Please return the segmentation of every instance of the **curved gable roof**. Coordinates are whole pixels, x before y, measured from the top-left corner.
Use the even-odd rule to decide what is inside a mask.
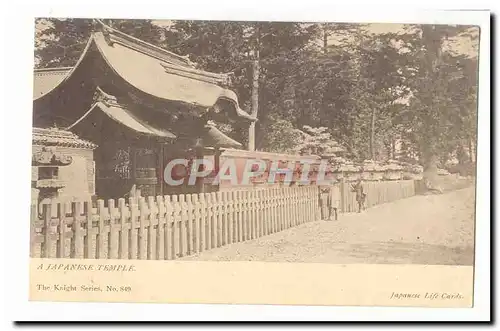
[[[35,100],[43,96],[49,92],[61,83],[68,74],[72,68],[70,67],[62,67],[60,68],[36,69],[34,72],[33,97]]]
[[[93,32],[77,64],[72,68],[60,68],[39,70],[35,71],[34,93],[33,97],[35,101],[53,93],[69,79],[92,48],[97,50],[112,71],[136,89],[150,96],[168,101],[180,102],[207,109],[212,108],[222,102],[232,104],[236,116],[249,120],[256,120],[239,107],[237,95],[232,91],[224,87],[229,81],[229,75],[212,73],[196,69],[188,59],[144,42],[106,26],[102,32]]]

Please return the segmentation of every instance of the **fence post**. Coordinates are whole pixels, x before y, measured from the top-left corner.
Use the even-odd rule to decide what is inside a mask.
[[[207,214],[206,223],[206,236],[205,240],[206,244],[206,248],[207,250],[212,248],[213,225],[213,205],[211,197],[209,193],[204,193],[206,205],[206,216]]]
[[[108,211],[110,219],[108,237],[108,253],[107,255],[108,259],[116,259],[118,255],[117,251],[118,251],[117,243],[118,239],[118,230],[116,223],[116,216],[115,203],[114,199],[108,199]]]
[[[93,250],[94,227],[93,226],[93,210],[91,201],[86,201],[84,204],[84,211],[86,226],[86,233],[84,239],[84,258],[89,259],[95,257]]]
[[[228,243],[230,244],[234,242],[235,242],[234,235],[234,196],[233,192],[223,192],[224,197],[225,195],[226,207],[226,220],[228,224]]]
[[[252,239],[254,239],[258,238],[258,222],[257,197],[257,193],[255,190],[251,190],[250,193],[251,204],[252,216]]]
[[[247,200],[248,198],[247,204],[248,208],[249,228],[250,226],[249,233],[249,239],[252,239],[251,240],[256,238],[256,233],[255,206],[255,193],[253,190],[249,190],[248,192],[247,190]]]
[[[171,200],[171,196],[165,194],[164,198],[165,208],[165,222],[166,220],[165,229],[165,234],[164,232],[165,238],[164,237],[165,243],[164,242],[165,248],[164,259],[174,259],[175,253],[173,252],[174,248],[174,240],[175,226],[174,211],[173,206]]]
[[[175,220],[177,233],[178,243],[178,251],[177,256],[180,257],[184,256],[184,239],[185,225],[184,223],[185,219],[184,212],[182,206],[184,202],[184,195],[180,194],[179,196],[173,196],[173,202],[175,214]]]
[[[185,197],[185,201],[182,207],[186,209],[185,213],[186,223],[186,255],[191,255],[193,250],[193,223],[194,216],[193,212],[192,195],[188,193]]]
[[[267,189],[264,189],[264,200],[265,214],[264,218],[265,226],[264,225],[265,233],[263,234],[267,235],[271,234],[271,213],[270,192],[269,188],[265,188]]]
[[[240,210],[240,205],[239,203],[240,195],[239,191],[235,190],[231,191],[232,197],[232,203],[233,209],[232,207],[233,213],[233,229],[234,239],[233,237],[234,242],[240,242],[241,240],[241,233]]]
[[[292,208],[294,216],[296,226],[300,225],[300,213],[299,196],[298,187],[294,186],[290,186],[290,189],[292,193]]]
[[[156,260],[162,260],[166,259],[165,254],[165,238],[166,230],[165,232],[166,221],[165,217],[166,211],[164,201],[164,197],[160,195],[156,197],[156,201],[158,208],[158,221],[156,243]]]
[[[253,190],[252,193],[253,197],[252,198],[253,202],[254,216],[253,214],[254,220],[254,238],[258,238],[260,237],[260,233],[259,232],[261,227],[260,226],[260,215],[259,217],[260,209],[260,202],[259,204],[260,198],[259,193],[260,191]]]
[[[43,228],[44,239],[43,244],[41,248],[42,257],[47,258],[53,257],[51,253],[53,244],[52,239],[52,226],[51,222],[52,216],[52,205],[50,202],[42,204],[42,216],[44,221]]]
[[[218,209],[216,197],[215,192],[211,192],[213,193],[208,193],[208,199],[207,199],[210,203],[211,214],[210,225],[210,244],[209,249],[217,247],[217,233],[218,223],[217,225],[218,219],[217,221],[218,215]]]
[[[180,216],[180,210],[178,207],[178,199],[177,195],[172,195],[171,197],[171,201],[170,203],[172,212],[171,241],[171,256],[172,260],[177,258],[177,254],[179,242],[179,234],[178,236],[179,229],[178,231]]]
[[[228,243],[228,232],[227,207],[227,201],[225,192],[218,191],[217,194],[217,198],[219,202],[219,211],[221,223],[221,246],[223,245],[227,245]]]
[[[253,212],[252,199],[252,191],[245,189],[245,204],[247,223],[247,240],[249,240],[253,239],[253,221],[252,216]]]
[[[238,190],[238,191],[235,192],[235,198],[236,196],[235,203],[236,217],[237,221],[238,237],[238,242],[242,242],[243,240],[243,225],[242,204],[242,192]]]
[[[281,216],[281,210],[280,203],[282,188],[276,188],[274,192],[274,204],[275,208],[276,226],[276,231],[279,232],[285,229],[284,228],[284,227]]]
[[[139,228],[137,220],[139,214],[137,202],[137,198],[131,197],[129,199],[130,216],[131,224],[130,231],[128,235],[129,241],[128,247],[129,251],[129,259],[137,259],[138,257],[139,230],[137,229]]]
[[[98,259],[100,259],[104,258],[104,240],[105,228],[104,230],[105,224],[105,207],[104,200],[99,199],[97,202],[98,225],[98,232],[96,238],[96,255]]]
[[[309,222],[309,216],[310,196],[310,191],[309,187],[305,186],[299,186],[300,191],[301,189],[302,195],[302,213],[303,221],[304,223]]]
[[[241,190],[240,193],[240,213],[242,232],[242,241],[244,241],[248,240],[248,213],[247,196],[247,192],[249,192],[245,190]]]
[[[60,201],[57,205],[57,223],[58,232],[59,236],[56,248],[56,258],[65,258],[66,236],[66,219],[65,221],[66,215],[66,204]]]
[[[73,202],[71,205],[72,225],[72,229],[73,235],[71,239],[70,246],[70,257],[79,259],[83,257],[83,237],[81,225],[81,217],[80,213],[81,213],[82,206],[81,202]]]
[[[300,211],[301,221],[302,223],[306,223],[307,221],[306,217],[307,207],[307,192],[303,187],[297,186],[300,196]]]
[[[207,235],[206,231],[207,227],[207,217],[208,219],[207,210],[207,206],[204,192],[199,194],[200,206],[200,214],[201,219],[200,224],[200,242],[199,251],[201,252],[205,250],[206,249],[207,241]]]
[[[276,231],[276,223],[275,204],[275,188],[273,187],[272,186],[269,190],[269,195],[270,215],[270,231],[271,233],[275,233]]]
[[[281,201],[282,189],[278,188],[276,188],[274,194],[275,213],[277,226],[277,231],[280,232],[284,230],[283,220],[281,210]]]
[[[38,220],[38,205],[36,201],[35,201],[31,203],[30,224],[30,257],[35,258],[33,257],[38,257],[36,256],[37,240],[37,231],[36,231]]]
[[[281,197],[282,188],[275,188],[274,193],[274,206],[275,210],[276,226],[276,231],[279,232],[283,230],[284,229],[282,220],[281,215],[280,199]]]
[[[147,231],[146,227],[148,226],[148,221],[149,211],[146,205],[145,198],[141,196],[138,201],[139,213],[139,236],[138,234],[139,242],[139,260],[147,260]]]
[[[316,185],[311,187],[311,191],[312,209],[311,221],[317,221],[321,212],[320,208],[320,204],[319,195],[320,187]]]
[[[215,222],[215,230],[214,246],[219,248],[222,244],[222,233],[223,235],[222,228],[223,224],[222,223],[222,208],[221,197],[220,192],[212,192],[212,198],[214,202]]]
[[[148,214],[148,234],[147,255],[147,259],[152,260],[157,258],[156,254],[157,242],[156,240],[157,236],[157,232],[159,232],[159,227],[155,229],[155,227],[158,223],[158,218],[157,220],[158,213],[156,204],[153,196],[148,196],[147,204]]]
[[[129,228],[129,224],[127,223],[128,211],[126,204],[125,198],[119,198],[118,201],[118,208],[120,219],[120,229],[118,241],[118,259],[127,259],[128,256],[127,252],[130,247],[127,247]]]
[[[275,214],[274,195],[274,188],[272,187],[268,189],[268,194],[269,214],[269,233],[272,234],[276,232],[276,223]]]
[[[201,222],[200,216],[201,218],[200,204],[198,194],[193,194],[192,196],[193,214],[193,221],[194,225],[193,234],[194,238],[193,239],[194,246],[193,247],[193,253],[196,253],[200,251],[200,220]]]
[[[287,225],[287,228],[293,227],[292,218],[291,213],[292,215],[292,212],[290,208],[290,196],[291,192],[289,191],[292,190],[288,187],[284,187],[283,190],[283,204],[285,221]]]

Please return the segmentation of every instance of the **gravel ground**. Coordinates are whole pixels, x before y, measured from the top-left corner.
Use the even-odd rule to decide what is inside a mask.
[[[247,242],[233,244],[183,258],[185,260],[242,261],[297,262],[314,262],[343,264],[354,263],[423,264],[458,265],[473,265],[474,247],[474,209],[475,199],[474,186],[440,195],[417,196],[373,207],[359,214],[340,214],[338,221],[328,221],[312,222],[278,233]]]

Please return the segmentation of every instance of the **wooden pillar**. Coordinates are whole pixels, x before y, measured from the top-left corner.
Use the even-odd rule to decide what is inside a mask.
[[[136,185],[136,189],[140,191],[141,196],[147,197],[148,196],[156,196],[156,191],[158,182],[157,173],[157,143],[148,142],[137,147],[134,154],[134,169],[135,167],[134,176],[134,182]],[[140,157],[137,156],[139,147],[141,151]]]
[[[203,159],[204,157],[204,146],[203,142],[201,138],[197,138],[199,139],[196,139],[195,148],[195,158],[198,159]],[[202,178],[197,178],[196,183],[196,191],[199,193],[204,193],[205,191],[204,179]],[[198,166],[201,167],[201,165]]]
[[[131,146],[130,149],[130,161],[131,163],[130,176],[133,182],[135,183],[136,177],[136,170],[137,166],[136,157],[137,151],[135,146]]]
[[[342,177],[340,183],[340,208],[342,213],[346,213],[347,212],[346,208],[346,204],[345,199],[346,201],[345,192],[345,188],[346,184],[344,174],[342,171]]]
[[[163,176],[165,165],[164,151],[165,145],[162,141],[159,145],[159,172],[158,176],[161,182],[158,184],[160,184],[159,187],[160,191],[159,193],[162,197],[164,194],[164,186],[165,182]]]
[[[221,152],[219,147],[217,146],[215,147],[214,148],[214,168],[218,173],[220,166],[220,160]],[[220,183],[217,188],[217,191],[219,191],[220,187]],[[216,174],[217,176],[217,173]]]

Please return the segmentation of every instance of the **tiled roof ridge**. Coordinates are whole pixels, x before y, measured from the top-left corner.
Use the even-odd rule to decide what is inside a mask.
[[[33,145],[57,146],[82,148],[89,149],[94,149],[98,146],[89,141],[80,138],[75,134],[69,131],[61,129],[55,128],[33,128],[32,133],[33,133],[32,140]]]
[[[170,51],[162,47],[157,46],[127,34],[111,27],[99,20],[97,20],[101,27],[101,31],[105,37],[107,44],[117,43],[149,56],[156,58],[164,62],[162,65],[166,71],[179,75],[198,79],[225,86],[230,85],[232,73],[216,73],[202,70],[197,63],[191,61],[188,54],[183,56]]]
[[[34,71],[35,73],[40,74],[41,74],[45,72],[62,71],[68,71],[72,69],[74,67],[48,67],[46,68],[35,68]]]
[[[154,55],[159,56],[165,60],[165,61],[184,66],[194,68],[197,66],[196,63],[191,62],[188,55],[184,56],[175,53],[167,50],[166,49],[152,44],[135,37],[113,28],[107,25],[99,19],[95,20],[100,24],[101,30],[106,37],[108,38],[108,42],[117,42],[122,44],[126,46],[135,46],[146,52],[150,55]]]
[[[34,75],[39,77],[42,76],[66,76],[72,68],[73,67],[52,67],[54,68],[49,68],[35,69],[34,71]]]

